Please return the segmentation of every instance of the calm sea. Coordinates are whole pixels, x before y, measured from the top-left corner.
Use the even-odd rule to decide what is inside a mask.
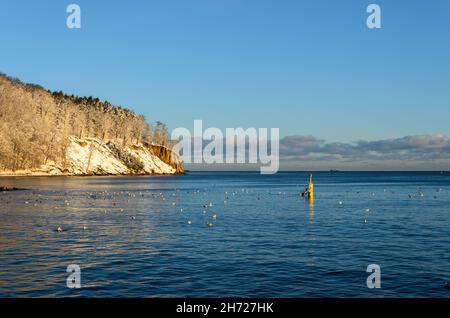
[[[32,296],[147,297],[384,297],[450,297],[450,289],[444,285],[450,281],[450,175],[445,173],[397,172],[314,172],[315,194],[314,204],[299,196],[308,179],[308,173],[279,173],[275,175],[261,175],[257,173],[223,173],[197,172],[177,177],[96,177],[0,178],[0,185],[22,187],[30,190],[0,193],[0,297]],[[66,286],[67,268],[72,263],[81,267],[81,289],[70,289]],[[366,282],[369,275],[366,271],[368,264],[379,264],[381,272],[381,289],[369,289]]]

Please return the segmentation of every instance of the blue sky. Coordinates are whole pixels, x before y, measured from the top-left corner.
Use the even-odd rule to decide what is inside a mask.
[[[151,121],[162,120],[172,129],[176,127],[192,127],[194,119],[203,119],[205,126],[226,127],[279,127],[281,136],[308,135],[335,142],[397,138],[405,136],[439,133],[450,136],[450,2],[443,0],[350,1],[319,0],[312,1],[286,0],[180,0],[139,1],[73,0],[10,1],[0,0],[0,71],[28,82],[37,83],[51,89],[82,95],[92,95],[130,108],[145,115]],[[369,30],[366,26],[366,7],[371,3],[380,4],[382,11],[382,30]],[[82,11],[82,29],[72,31],[66,27],[66,6],[71,3],[79,4]]]

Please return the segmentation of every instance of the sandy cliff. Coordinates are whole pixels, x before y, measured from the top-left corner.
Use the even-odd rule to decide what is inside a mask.
[[[82,139],[71,136],[65,162],[60,164],[56,164],[50,161],[47,164],[35,169],[0,172],[0,175],[73,175],[77,176],[88,175],[123,175],[180,174],[184,172],[182,166],[175,153],[163,146],[148,144],[137,144],[130,146],[122,147],[111,142],[104,142],[95,138],[84,138]]]

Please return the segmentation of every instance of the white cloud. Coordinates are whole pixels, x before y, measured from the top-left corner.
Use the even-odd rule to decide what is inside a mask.
[[[446,170],[450,168],[450,139],[442,134],[406,136],[399,138],[370,141],[360,140],[350,143],[330,142],[310,136],[295,135],[285,137],[280,142],[280,153],[282,168],[311,170],[316,169],[335,169],[376,170],[380,169],[395,170],[411,169],[430,170]]]

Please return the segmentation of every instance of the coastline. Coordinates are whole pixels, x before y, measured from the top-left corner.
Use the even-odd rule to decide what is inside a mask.
[[[97,174],[93,173],[87,174],[55,174],[43,172],[14,173],[8,172],[0,172],[0,178],[21,177],[138,177],[153,176],[157,177],[164,176],[180,176],[185,175],[185,172],[165,173],[139,173],[117,174],[112,174],[108,173],[102,174]]]

